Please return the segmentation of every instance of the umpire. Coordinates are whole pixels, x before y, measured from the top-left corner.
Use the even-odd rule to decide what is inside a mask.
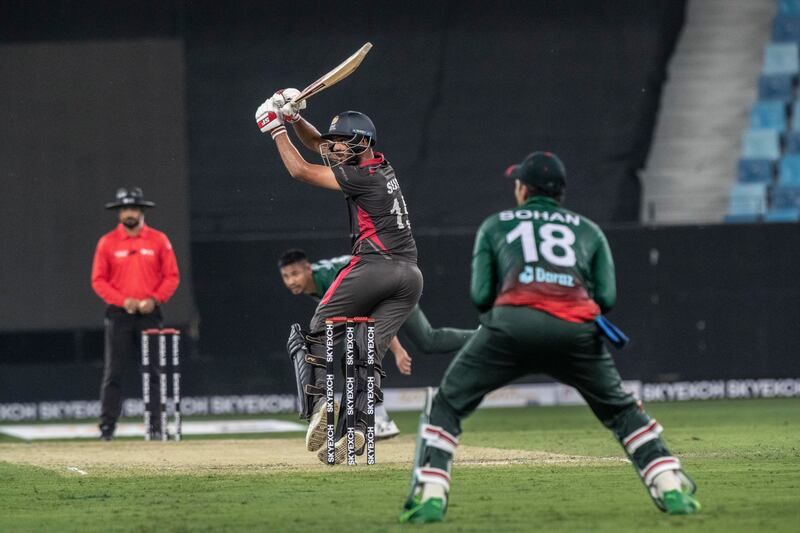
[[[144,209],[155,207],[153,202],[145,200],[141,188],[118,188],[115,201],[106,204],[106,209],[117,209],[119,223],[114,229],[100,238],[94,256],[91,280],[93,290],[108,305],[105,315],[105,343],[104,372],[101,387],[100,439],[108,441],[112,440],[121,409],[121,384],[126,364],[139,353],[141,330],[162,327],[162,317],[160,305],[168,301],[179,285],[179,273],[175,256],[170,242],[165,234],[144,224]],[[160,424],[159,403],[153,402],[153,426]],[[157,390],[158,376],[154,371],[151,375],[151,390]],[[158,433],[162,428],[154,427],[152,431]]]
[[[693,495],[696,487],[660,437],[662,429],[621,386],[621,378],[594,322],[601,312],[610,311],[616,301],[615,273],[611,252],[604,234],[591,220],[561,207],[567,174],[559,158],[550,152],[535,152],[506,172],[515,182],[516,208],[504,210],[487,218],[478,230],[473,251],[470,296],[481,313],[481,328],[455,357],[443,378],[426,423],[421,424],[411,490],[401,522],[435,522],[444,519],[450,485],[450,470],[461,430],[461,421],[476,409],[485,395],[526,374],[542,373],[577,389],[599,420],[615,434],[655,503],[661,510],[671,514],[690,514],[701,508]]]

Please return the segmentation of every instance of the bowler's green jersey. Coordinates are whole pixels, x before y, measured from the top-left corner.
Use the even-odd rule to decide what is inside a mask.
[[[526,306],[540,310],[567,321],[580,323],[593,321],[599,313],[609,311],[617,301],[613,260],[606,238],[597,225],[585,217],[563,208],[552,198],[534,195],[521,206],[494,214],[484,221],[477,232],[472,260],[471,299],[482,312],[494,306]]]
[[[333,283],[339,271],[350,263],[352,256],[348,255],[341,256],[329,259],[322,259],[311,264],[312,275],[316,288],[316,292],[309,295],[317,302],[319,302]]]

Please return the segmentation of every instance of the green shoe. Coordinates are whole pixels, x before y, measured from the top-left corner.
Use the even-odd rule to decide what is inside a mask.
[[[409,510],[400,514],[399,521],[402,523],[430,523],[443,521],[445,512],[444,501],[440,498],[430,498],[424,502],[413,507]]]
[[[683,492],[678,490],[672,490],[664,493],[662,498],[662,502],[666,513],[672,515],[683,515],[692,514],[698,512],[701,508],[700,502],[687,492]]]

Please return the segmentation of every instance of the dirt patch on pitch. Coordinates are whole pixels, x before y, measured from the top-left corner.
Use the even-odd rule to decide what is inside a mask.
[[[0,444],[0,461],[36,466],[54,470],[67,475],[121,475],[193,473],[197,474],[228,473],[263,473],[286,470],[325,470],[330,468],[319,461],[316,455],[306,451],[302,438],[287,439],[207,440],[191,440],[178,443],[142,442],[143,441],[29,443]],[[549,464],[616,462],[620,459],[562,455],[543,452],[480,447],[464,445],[458,448],[456,463],[468,465]],[[378,466],[407,468],[413,458],[414,438],[404,437],[379,442],[376,451]]]

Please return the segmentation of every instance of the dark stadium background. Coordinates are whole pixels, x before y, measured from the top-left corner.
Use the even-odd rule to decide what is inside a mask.
[[[645,227],[639,222],[640,186],[637,174],[646,161],[668,61],[684,21],[684,1],[353,2],[303,2],[288,10],[273,2],[152,1],[46,1],[0,2],[0,174],[2,178],[0,240],[0,402],[96,398],[102,367],[102,304],[88,284],[96,239],[114,225],[114,214],[102,210],[118,186],[140,185],[159,207],[147,215],[148,222],[169,234],[177,251],[184,282],[165,310],[169,323],[183,327],[189,340],[184,384],[187,394],[292,392],[294,384],[284,346],[290,322],[306,322],[314,309],[310,300],[290,297],[279,279],[275,259],[288,247],[303,247],[316,259],[348,252],[345,204],[339,195],[293,182],[282,167],[269,138],[258,133],[253,110],[277,88],[306,85],[369,40],[375,47],[355,75],[309,102],[308,118],[322,129],[339,110],[359,109],[375,120],[381,148],[397,170],[414,225],[426,286],[421,304],[434,325],[474,326],[478,316],[467,297],[471,246],[475,228],[489,213],[514,204],[510,184],[502,179],[503,170],[536,148],[558,152],[568,167],[568,206],[596,220],[607,232],[618,266],[619,305],[612,317],[634,340],[616,359],[625,378],[658,381],[797,376],[800,372],[796,261],[800,238],[794,225]],[[410,379],[392,375],[391,386],[435,384],[450,358],[420,354],[411,347],[416,371]],[[125,383],[130,396],[138,394],[136,378]]]

